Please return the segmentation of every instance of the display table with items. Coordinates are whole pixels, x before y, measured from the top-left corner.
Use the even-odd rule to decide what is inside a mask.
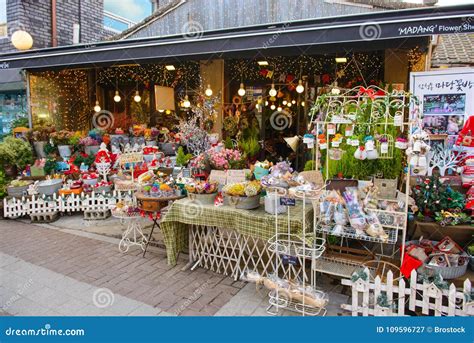
[[[192,265],[197,263],[201,266],[218,272],[237,277],[243,269],[254,269],[266,273],[271,272],[271,259],[273,255],[268,249],[267,241],[275,235],[275,216],[266,212],[263,202],[259,200],[257,209],[250,210],[237,208],[239,202],[235,199],[236,205],[222,206],[208,205],[186,198],[174,202],[160,224],[166,247],[169,264],[176,264],[178,254],[184,249],[189,241],[189,258]],[[303,215],[303,205],[298,202],[292,211],[293,214],[288,223],[281,221],[280,226],[281,231],[286,233],[289,226],[291,232],[297,235],[302,233],[303,216],[307,218],[306,223],[308,227],[312,226],[313,216],[312,206],[307,206]]]

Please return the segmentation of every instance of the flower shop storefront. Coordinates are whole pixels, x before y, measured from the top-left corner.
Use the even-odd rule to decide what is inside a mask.
[[[459,7],[440,12],[424,9],[402,14],[392,12],[306,22],[206,33],[188,41],[178,37],[105,43],[92,47],[69,47],[5,57],[13,67],[27,68],[32,130],[24,139],[8,139],[0,145],[0,154],[14,143],[22,153],[22,164],[4,158],[3,163],[15,165],[20,176],[9,183],[3,205],[5,218],[30,217],[33,222],[56,221],[65,213],[83,213],[83,220],[109,220],[110,215],[124,222],[119,248],[122,253],[141,248],[144,258],[157,230],[161,230],[169,264],[177,264],[179,253],[188,252],[188,269],[205,268],[248,282],[262,284],[270,291],[268,313],[275,314],[283,308],[307,315],[324,315],[331,300],[318,286],[321,273],[342,279],[342,283],[352,288],[353,302],[342,307],[356,315],[403,315],[407,309],[427,315],[474,315],[470,282],[473,248],[469,237],[449,234],[461,226],[472,233],[471,210],[474,189],[471,180],[474,156],[468,154],[470,129],[460,130],[455,144],[434,146],[423,124],[424,102],[408,91],[409,72],[423,70],[429,31],[411,28],[415,19],[426,25],[434,22],[461,26],[469,8]],[[446,149],[456,162],[449,169],[432,165]],[[375,38],[363,35],[368,19],[379,32]],[[426,220],[440,236],[425,235]],[[374,305],[358,304],[358,299],[376,298]],[[415,294],[414,298],[404,302],[405,294]],[[463,125],[469,128],[469,112]],[[314,32],[325,33],[315,40]]]

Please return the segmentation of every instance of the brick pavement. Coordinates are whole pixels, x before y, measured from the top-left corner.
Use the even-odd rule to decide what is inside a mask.
[[[119,253],[117,244],[111,243],[11,220],[0,220],[0,260],[2,268],[1,287],[0,293],[3,303],[16,295],[10,291],[23,287],[37,276],[42,278],[29,287],[37,292],[24,299],[16,300],[26,308],[40,304],[52,306],[42,312],[52,314],[57,313],[70,314],[70,308],[82,309],[77,313],[102,315],[113,312],[117,315],[131,314],[192,315],[213,315],[228,302],[245,284],[241,282],[235,282],[230,278],[202,269],[182,271],[183,261],[173,267],[167,265],[165,251],[151,252],[143,259],[139,249],[131,249],[125,254]],[[112,309],[93,308],[91,292],[99,288],[110,289],[119,305]],[[57,295],[68,290],[68,285],[76,287],[84,293],[78,297]],[[15,314],[24,314],[19,312],[15,313],[5,307],[4,312]],[[26,310],[25,315],[33,313]],[[9,288],[3,287],[8,283]]]

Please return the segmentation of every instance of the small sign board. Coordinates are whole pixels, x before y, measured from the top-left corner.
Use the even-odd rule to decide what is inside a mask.
[[[249,169],[235,170],[229,169],[227,172],[227,184],[238,183],[245,182],[246,180],[246,176],[250,171]]]
[[[182,176],[185,178],[191,178],[191,169],[189,168],[183,168],[182,171]]]
[[[291,265],[295,266],[299,265],[298,259],[296,256],[284,255],[280,255],[282,260],[283,265]]]
[[[280,205],[285,206],[295,206],[296,204],[296,199],[292,198],[291,198],[284,197],[280,198]]]
[[[222,170],[211,170],[211,172],[209,176],[209,181],[216,182],[221,185],[225,185],[227,181],[227,175],[226,171]]]

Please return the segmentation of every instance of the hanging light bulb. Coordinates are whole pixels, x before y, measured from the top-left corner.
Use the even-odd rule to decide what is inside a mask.
[[[305,107],[303,106],[305,106],[305,102],[303,100],[301,103],[301,106]]]
[[[289,101],[287,104],[287,107],[291,107],[292,105],[291,101],[290,103]]]
[[[270,107],[271,110],[275,110],[276,108],[276,107],[273,103]]]
[[[171,114],[171,110],[167,110],[164,112],[168,115]]]
[[[265,101],[265,106],[268,106],[269,102],[267,101]]]
[[[121,96],[120,98],[119,91],[117,90],[115,91],[115,95],[113,99],[113,100],[118,103],[119,102],[121,101]]]
[[[205,95],[208,97],[212,96],[213,92],[209,84],[208,83],[207,88],[205,91]]]
[[[279,106],[277,109],[277,111],[281,112],[282,111],[282,107]]]
[[[134,100],[135,102],[139,102],[141,101],[141,97],[138,90],[137,89],[135,93]]]
[[[183,103],[183,107],[188,108],[192,105],[191,104],[189,100],[188,95],[186,95],[184,100]]]
[[[161,113],[165,112],[165,110],[163,109],[159,109],[158,112]]]
[[[300,79],[298,82],[298,86],[296,88],[297,93],[301,93],[300,94],[304,92],[304,88],[302,80]]]
[[[99,103],[98,99],[95,103],[94,110],[96,113],[101,111],[101,108],[99,104]]]
[[[293,99],[291,102],[292,104],[296,104],[296,100]]]
[[[245,87],[244,89],[244,84],[242,83],[241,82],[240,87],[238,91],[238,95],[242,97],[246,94]]]
[[[275,97],[277,94],[277,92],[275,88],[275,86],[272,82],[271,86],[271,90],[270,88],[269,94],[271,97]]]
[[[282,104],[285,105],[287,105],[288,101],[287,103],[287,100],[283,100]]]

